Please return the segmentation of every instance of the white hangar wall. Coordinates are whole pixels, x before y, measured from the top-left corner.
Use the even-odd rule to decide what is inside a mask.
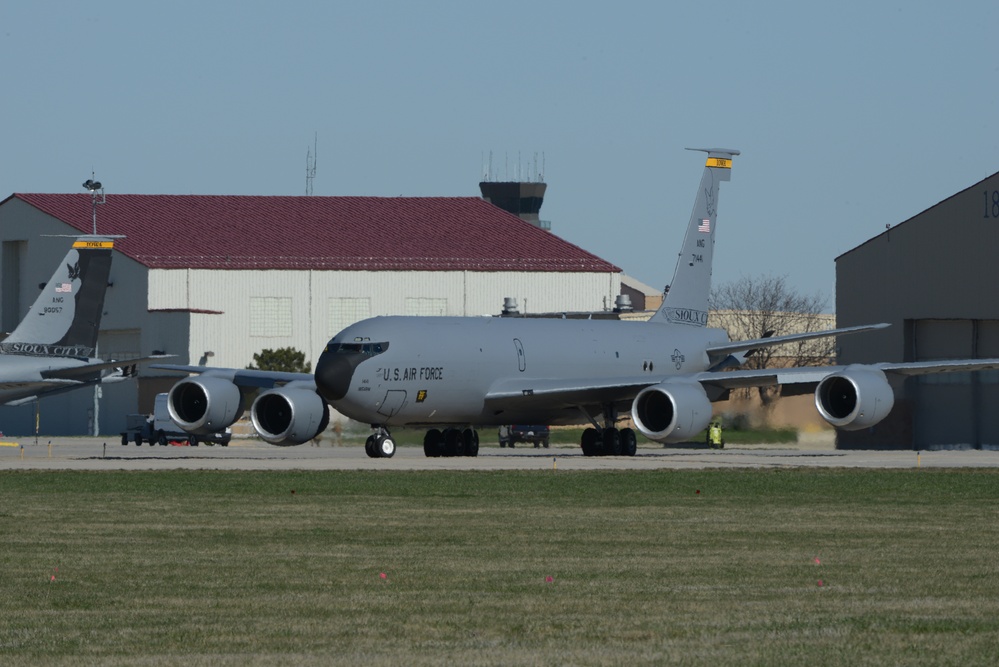
[[[190,315],[189,361],[196,364],[200,355],[212,351],[211,365],[240,367],[252,362],[252,355],[264,348],[296,347],[313,363],[331,336],[353,322],[379,315],[425,315],[464,316],[498,315],[505,297],[516,297],[522,312],[599,311],[611,306],[620,290],[619,273],[487,272],[463,271],[312,271],[308,270],[232,271],[190,269],[174,270],[149,270],[148,309],[152,311],[187,311]]]
[[[402,314],[476,316],[500,313],[505,296],[517,298],[521,312],[599,311],[612,306],[621,286],[619,272],[352,271],[175,269],[154,269],[115,250],[99,340],[100,357],[123,359],[163,351],[176,356],[168,363],[198,364],[208,351],[207,365],[242,367],[252,362],[252,355],[264,348],[295,347],[313,364],[329,338],[348,324],[370,316]],[[0,275],[5,276],[0,294],[0,313],[7,331],[17,324],[38,294],[38,284],[46,282],[72,241],[45,235],[78,236],[79,230],[14,196],[0,206],[0,242],[6,244],[0,254]],[[125,414],[150,410],[155,392],[166,390],[181,376],[141,367],[137,378],[101,387],[102,397],[96,405],[100,431],[112,445],[125,424]],[[41,438],[92,433],[95,416],[94,391],[90,388],[41,399],[38,422]],[[21,436],[35,432],[35,404],[20,406],[0,406],[0,429],[7,435]],[[106,209],[98,208],[98,232],[116,232],[102,217]],[[87,214],[91,205],[89,199],[82,203]]]

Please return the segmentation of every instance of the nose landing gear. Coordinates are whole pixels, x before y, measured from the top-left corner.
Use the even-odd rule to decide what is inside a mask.
[[[365,444],[365,451],[370,458],[390,458],[395,454],[396,446],[394,441],[389,433],[386,429],[379,427],[376,432],[368,437]]]

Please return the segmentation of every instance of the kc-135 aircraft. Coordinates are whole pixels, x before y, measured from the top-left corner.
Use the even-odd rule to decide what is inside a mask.
[[[85,235],[77,238],[19,325],[0,344],[0,404],[19,405],[43,396],[64,392],[100,383],[120,381],[134,375],[136,364],[147,360],[168,358],[173,355],[158,355],[125,361],[106,361],[94,358],[110,271],[114,237]]]
[[[169,393],[169,410],[174,420],[190,434],[219,432],[240,417],[246,388],[266,388],[250,406],[252,424],[262,439],[276,445],[298,445],[313,438],[328,426],[330,405],[349,418],[373,425],[365,447],[370,457],[392,457],[396,447],[388,429],[393,426],[425,426],[424,450],[427,456],[477,455],[479,444],[476,427],[515,423],[590,424],[580,437],[583,455],[635,455],[636,431],[616,426],[629,411],[636,430],[651,441],[670,444],[692,438],[711,422],[713,401],[723,399],[732,388],[791,384],[815,386],[815,405],[824,420],[846,431],[867,428],[887,417],[895,399],[888,377],[999,368],[999,359],[877,364],[751,370],[738,368],[753,350],[786,342],[857,333],[889,326],[878,324],[743,341],[730,341],[725,330],[707,327],[712,258],[718,223],[718,185],[729,180],[736,149],[697,149],[708,155],[673,278],[661,307],[648,322],[500,317],[374,317],[349,326],[329,340],[312,375],[188,366],[153,366],[199,374],[179,381]]]

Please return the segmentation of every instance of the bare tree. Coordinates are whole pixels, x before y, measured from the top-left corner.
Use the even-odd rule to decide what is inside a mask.
[[[834,326],[831,316],[822,314],[828,299],[820,293],[809,295],[802,294],[789,284],[786,276],[761,275],[723,284],[712,289],[710,299],[711,325],[726,329],[731,340],[747,340],[826,329]],[[832,363],[835,353],[835,338],[821,338],[759,349],[748,357],[743,367],[755,369],[823,365]],[[765,410],[769,410],[780,395],[780,386],[758,387],[760,400]]]

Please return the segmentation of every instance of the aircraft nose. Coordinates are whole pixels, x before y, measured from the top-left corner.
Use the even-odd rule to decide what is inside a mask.
[[[338,401],[345,397],[350,386],[354,370],[364,357],[359,353],[351,353],[335,352],[327,350],[320,357],[317,363],[314,375],[317,388],[321,395],[329,402]]]

